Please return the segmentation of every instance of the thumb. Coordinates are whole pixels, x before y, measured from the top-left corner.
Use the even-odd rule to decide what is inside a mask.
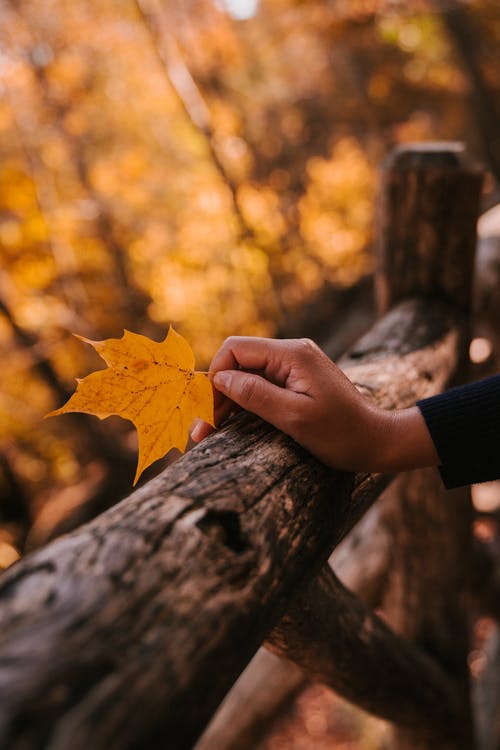
[[[287,418],[297,407],[297,400],[298,394],[275,385],[259,375],[236,370],[228,370],[215,373],[213,380],[215,387],[225,395],[243,408],[254,413],[279,428],[285,430],[288,422]]]

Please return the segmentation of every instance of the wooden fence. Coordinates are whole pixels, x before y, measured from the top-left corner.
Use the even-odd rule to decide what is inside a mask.
[[[262,642],[300,666],[309,678],[324,682],[356,704],[395,723],[395,748],[471,749],[475,747],[468,675],[470,578],[473,552],[469,490],[444,491],[435,470],[414,471],[397,478],[390,511],[394,532],[385,607],[391,628],[339,582],[326,560],[388,485],[392,477],[339,473],[324,467],[286,436],[249,414],[240,415],[129,497],[91,522],[16,563],[0,578],[0,746],[12,750],[112,750],[192,747],[228,690]],[[482,177],[457,144],[426,144],[397,150],[384,166],[379,218],[377,288],[381,318],[342,358],[340,365],[362,392],[384,408],[406,407],[465,377],[476,225]],[[356,545],[351,545],[352,566],[356,565]]]

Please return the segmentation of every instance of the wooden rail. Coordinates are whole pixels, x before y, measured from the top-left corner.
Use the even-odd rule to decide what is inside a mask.
[[[400,746],[471,748],[467,692],[454,684],[457,670],[414,637],[404,639],[384,625],[336,581],[324,566],[331,552],[387,485],[390,477],[342,474],[326,468],[283,434],[249,414],[242,414],[139,490],[95,520],[20,561],[0,578],[0,746],[10,750],[75,749],[190,748],[247,662],[266,638],[314,677],[322,679],[359,704],[398,723],[406,734]],[[481,178],[457,146],[402,150],[388,167],[390,178],[384,193],[396,205],[385,209],[378,276],[384,305],[392,307],[344,357],[340,365],[367,396],[385,408],[401,408],[443,389],[454,376],[465,352],[474,227]],[[465,504],[449,532],[454,540],[456,528],[469,529]],[[390,275],[404,253],[404,282]],[[421,184],[432,187],[432,202],[421,197]],[[423,231],[419,241],[408,244],[406,235]],[[465,656],[460,639],[459,671],[462,675]],[[433,275],[419,273],[421,265],[434,269]],[[465,534],[448,544],[455,551]],[[392,306],[398,288],[400,302]]]

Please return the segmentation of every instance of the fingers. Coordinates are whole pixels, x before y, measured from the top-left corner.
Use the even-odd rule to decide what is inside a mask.
[[[264,369],[269,357],[269,352],[273,345],[274,341],[270,339],[251,337],[235,337],[227,338],[214,357],[210,367],[210,371],[227,370],[232,370],[242,368],[255,370]]]
[[[310,387],[309,374],[313,359],[317,357],[319,350],[312,342],[305,339],[297,340],[285,340],[250,337],[229,337],[224,343],[212,360],[209,370],[214,387],[215,422],[216,426],[239,407],[249,410],[290,434],[290,426],[307,400]],[[203,422],[192,430],[192,438],[196,441],[203,439],[213,430]]]
[[[283,385],[286,379],[286,355],[290,349],[290,341],[284,340],[253,337],[229,337],[215,355],[210,366],[210,372],[215,372],[223,370],[236,370],[241,369],[265,373],[266,378],[270,379],[278,385]]]
[[[232,412],[240,408],[250,411],[265,419],[276,426],[286,431],[290,414],[298,407],[294,398],[298,395],[271,383],[259,375],[238,370],[225,370],[214,373],[213,382],[217,392],[222,400],[216,410],[215,422],[218,426],[222,420]],[[197,443],[210,434],[214,428],[201,420],[197,420],[191,431],[191,438]]]
[[[262,372],[272,382],[279,385],[284,385],[288,373],[286,367],[282,366],[283,354],[287,347],[287,342],[283,340],[277,340],[253,337],[228,337],[212,360],[209,371],[212,375],[218,371],[225,370],[236,370],[241,369]],[[214,396],[214,408],[216,425],[220,424],[234,409],[235,404],[224,394],[219,389],[215,389]]]
[[[275,385],[259,375],[238,370],[227,370],[214,373],[214,386],[231,400],[243,408],[256,414],[277,427],[286,431],[295,414],[300,408],[300,400],[306,397]]]
[[[240,410],[240,407],[224,395],[218,390],[214,389],[214,395],[219,397],[215,402],[214,419],[217,428],[226,418]],[[213,432],[216,428],[200,419],[196,419],[193,424],[190,433],[192,438],[195,442],[199,442]]]
[[[198,418],[193,424],[190,432],[191,438],[195,443],[199,442],[213,432],[215,428],[209,424]]]

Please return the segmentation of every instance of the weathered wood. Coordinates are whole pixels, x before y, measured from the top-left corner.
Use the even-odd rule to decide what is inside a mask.
[[[382,589],[379,578],[385,578],[393,565],[399,570],[402,556],[410,577],[420,583],[412,585],[412,592],[420,586],[427,597],[424,605],[419,601],[420,610],[416,613],[411,607],[391,609],[391,602],[385,601],[384,616],[388,612],[398,631],[408,634],[412,640],[401,640],[323,569],[320,575],[295,595],[285,616],[269,638],[277,654],[288,657],[302,667],[308,677],[322,681],[359,706],[396,724],[398,746],[432,748],[443,750],[469,750],[474,746],[467,712],[468,700],[465,653],[466,639],[464,607],[468,568],[455,559],[458,545],[467,559],[467,527],[456,545],[455,528],[448,527],[447,543],[438,550],[440,562],[446,572],[452,559],[456,563],[454,580],[447,579],[453,588],[448,592],[442,591],[440,576],[435,569],[426,570],[426,559],[434,560],[431,521],[420,504],[414,508],[420,519],[418,528],[402,524],[399,515],[401,488],[395,483],[389,488],[384,509],[383,532],[380,539],[367,535],[368,513],[342,544],[352,553],[338,558],[348,577],[356,557],[371,554],[374,539],[375,554],[382,557],[381,572],[375,564],[376,586],[365,588],[365,580],[361,579],[361,593],[378,598]],[[430,650],[427,642],[410,629],[413,623],[422,623],[426,637],[434,643]],[[405,555],[406,546],[415,551],[414,533],[422,540],[415,553]],[[448,520],[448,509],[441,505],[442,523]],[[454,491],[455,508],[464,492]],[[434,506],[435,494],[428,498],[426,508]],[[443,495],[439,478],[434,474],[433,481]],[[409,474],[408,483],[415,490],[415,477]],[[395,522],[394,534],[387,544],[387,537]],[[359,586],[360,580],[351,575],[353,586]],[[433,509],[432,523],[436,523],[437,512]],[[424,486],[428,489],[429,483],[424,474]],[[429,624],[436,630],[429,636]],[[409,586],[406,577],[400,586]]]
[[[430,299],[445,299],[466,314],[470,311],[477,220],[483,173],[468,162],[461,144],[424,144],[398,149],[389,160],[384,169],[380,223],[379,265],[377,279],[379,311],[383,311],[397,300],[416,293]],[[468,569],[470,565],[472,509],[469,490],[446,492],[438,475],[433,469],[411,473],[398,479],[399,501],[394,507],[392,523],[395,530],[392,548],[391,584],[385,605],[389,621],[399,633],[412,640],[436,660],[454,683],[457,697],[462,703],[462,716],[458,723],[463,743],[470,750],[474,747],[470,703],[467,661],[468,649],[468,625],[465,605]],[[419,731],[406,727],[395,730],[397,750],[430,750],[437,745],[432,738],[422,738]],[[463,341],[461,362],[465,362],[468,343]],[[464,374],[459,365],[455,378],[459,380]],[[453,742],[438,747],[456,748]]]
[[[222,431],[181,460],[170,470],[91,523],[14,566],[1,580],[0,692],[3,697],[0,736],[5,747],[95,748],[156,746],[168,739],[169,747],[189,747],[274,620],[293,581],[326,556],[335,526],[331,486],[348,493],[350,480],[335,479],[289,440],[258,420],[242,417],[237,426]]]
[[[51,750],[155,747],[168,740],[169,749],[190,747],[229,687],[282,614],[292,592],[305,577],[311,577],[324,564],[333,547],[373,501],[386,481],[382,478],[356,477],[354,492],[352,476],[329,471],[288,438],[250,415],[241,415],[147,485],[87,525],[12,566],[0,579],[0,745],[15,750],[46,747]],[[407,302],[376,324],[346,360],[352,379],[382,406],[405,405],[441,389],[452,371],[460,341],[460,319],[445,306]]]
[[[467,312],[470,308],[476,229],[483,173],[479,168],[471,164],[461,143],[437,143],[413,144],[396,149],[387,159],[382,169],[382,189],[378,215],[379,224],[376,284],[379,310],[384,311],[402,299],[416,295],[447,300]]]
[[[194,750],[253,750],[261,739],[271,730],[273,725],[297,694],[306,688],[309,684],[304,672],[288,659],[279,657],[262,647],[245,669],[220,706],[196,745]],[[371,608],[378,606],[388,573],[388,565],[390,554],[391,536],[384,522],[388,504],[393,498],[390,489],[374,504],[355,527],[336,548],[328,561],[342,583]],[[329,604],[337,609],[337,602],[328,602],[322,599],[321,609],[328,609]],[[329,643],[332,638],[332,633],[328,632],[327,636]]]
[[[472,513],[469,489],[445,491],[440,478],[434,470],[414,471],[397,479],[397,488],[400,503],[395,507],[392,522],[397,532],[393,536],[390,585],[383,604],[386,615],[391,625],[397,632],[411,640],[440,665],[454,685],[457,699],[461,704],[460,716],[456,723],[464,747],[470,750],[474,747],[470,710],[469,681],[467,658],[469,650],[469,624],[466,609],[468,578],[471,561],[471,535]],[[402,725],[395,730],[397,748],[422,749],[429,750],[436,747],[435,743],[421,738],[418,732],[408,731]],[[455,750],[456,744],[438,746]]]
[[[372,713],[408,728],[434,743],[433,747],[469,750],[469,745],[461,740],[461,701],[454,688],[454,684],[432,659],[409,642],[399,638],[375,615],[370,612],[355,596],[344,587],[329,568],[325,567],[315,579],[294,596],[287,609],[287,613],[270,635],[268,642],[276,653],[290,658],[302,667],[307,675],[332,687],[343,696]],[[319,611],[318,601],[323,605]]]
[[[329,559],[330,566],[343,585],[356,595],[364,604],[372,609],[377,608],[381,603],[389,574],[391,561],[392,531],[389,525],[392,504],[396,501],[391,484],[380,498],[368,511],[353,529],[335,549]]]

